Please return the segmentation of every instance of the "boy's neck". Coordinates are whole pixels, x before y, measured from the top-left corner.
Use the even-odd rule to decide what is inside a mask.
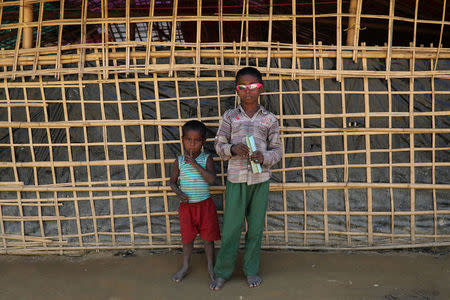
[[[259,108],[259,104],[257,102],[253,104],[241,104],[241,106],[246,114],[251,118],[257,112]]]

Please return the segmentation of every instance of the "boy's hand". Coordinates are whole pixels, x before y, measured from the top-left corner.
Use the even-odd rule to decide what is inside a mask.
[[[250,160],[254,162],[259,164],[263,164],[264,160],[264,158],[263,154],[259,151],[254,151],[250,156]]]
[[[187,195],[186,194],[181,192],[179,196],[180,197],[180,201],[185,204],[186,202],[187,204],[189,200]]]
[[[192,167],[197,168],[198,164],[196,160],[193,157],[191,152],[190,155],[185,155],[185,163],[187,163],[191,165]]]
[[[250,150],[247,146],[241,143],[237,144],[234,144],[231,148],[230,150],[232,154],[243,157],[243,158],[248,157]]]

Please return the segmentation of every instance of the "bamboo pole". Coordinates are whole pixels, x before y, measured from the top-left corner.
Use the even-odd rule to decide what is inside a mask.
[[[350,17],[348,20],[347,36],[346,43],[347,46],[355,46],[354,41],[356,33],[356,17]],[[351,0],[349,6],[349,14],[352,15],[356,15],[357,8],[358,4],[358,0]]]
[[[23,34],[22,47],[26,49],[32,48],[33,40],[33,27],[29,27],[25,25],[25,24],[33,22],[33,5],[30,1],[24,0],[23,1],[23,6],[21,6],[23,10],[23,22],[25,26],[23,30]]]

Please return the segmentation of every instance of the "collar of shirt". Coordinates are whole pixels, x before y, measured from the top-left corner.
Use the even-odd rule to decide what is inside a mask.
[[[249,117],[245,112],[245,111],[241,105],[240,103],[237,107],[241,114],[245,115],[247,118],[252,119],[254,118],[260,113],[264,115],[267,115],[269,113],[263,106],[259,105],[257,106],[259,106],[258,110],[257,110],[252,118]]]

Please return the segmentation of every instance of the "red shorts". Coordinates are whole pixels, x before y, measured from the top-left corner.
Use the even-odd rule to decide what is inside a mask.
[[[216,208],[211,197],[200,202],[194,203],[180,203],[179,210],[179,214],[180,230],[183,244],[187,244],[193,242],[198,233],[202,239],[206,241],[213,241],[220,240],[220,231],[218,223]]]

